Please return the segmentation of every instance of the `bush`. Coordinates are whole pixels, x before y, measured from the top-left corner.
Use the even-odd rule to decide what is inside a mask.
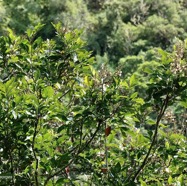
[[[166,114],[171,105],[178,103],[181,107],[186,108],[186,63],[182,56],[186,49],[182,42],[176,45],[174,52],[170,53],[160,50],[161,56],[153,71],[149,66],[138,70],[143,70],[143,74],[133,74],[124,81],[119,70],[112,72],[107,69],[107,65],[102,65],[98,72],[94,68],[95,62],[90,53],[84,49],[85,44],[80,38],[81,32],[77,30],[71,31],[62,28],[60,24],[53,25],[56,30],[57,38],[53,40],[43,40],[36,35],[43,25],[39,24],[32,30],[27,30],[26,35],[17,37],[10,29],[8,35],[0,38],[0,118],[0,157],[1,184],[8,185],[79,185],[83,183],[87,185],[93,184],[98,185],[136,185],[178,183],[179,181],[182,186],[186,179],[186,152],[185,137],[179,128],[174,132],[162,124],[167,119]],[[146,94],[141,94],[137,91],[142,87],[142,82],[136,78],[141,75],[141,80],[146,79],[144,87]],[[146,127],[152,125],[154,127]]]

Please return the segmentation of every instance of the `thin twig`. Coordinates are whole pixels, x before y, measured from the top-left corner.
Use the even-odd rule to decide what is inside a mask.
[[[10,156],[11,170],[12,178],[12,182],[13,186],[15,186],[15,177],[14,173],[15,175],[14,170],[14,166],[12,154],[12,149],[10,149],[9,152]]]
[[[36,186],[40,185],[39,184],[38,181],[38,164],[39,164],[36,153],[35,148],[35,141],[37,134],[38,119],[38,117],[34,127],[34,131],[32,143],[32,150],[34,155],[35,163],[36,161],[34,176]]]

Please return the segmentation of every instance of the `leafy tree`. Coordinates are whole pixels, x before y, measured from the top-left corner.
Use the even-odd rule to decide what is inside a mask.
[[[107,69],[107,65],[101,65],[98,72],[94,67],[95,61],[91,53],[85,50],[85,44],[80,38],[81,32],[77,30],[71,31],[66,30],[59,24],[53,24],[57,34],[57,39],[44,40],[36,34],[42,29],[43,25],[39,24],[33,29],[27,30],[25,36],[16,36],[10,29],[8,35],[0,37],[0,69],[1,73],[0,80],[0,157],[0,165],[1,173],[0,178],[7,176],[12,179],[2,179],[2,185],[79,185],[83,183],[87,185],[93,184],[98,185],[150,185],[179,184],[184,185],[187,179],[186,174],[186,154],[187,156],[185,125],[176,126],[182,120],[172,119],[177,113],[177,109],[174,113],[172,107],[177,105],[181,114],[185,117],[186,105],[186,42],[178,41],[175,46],[173,52],[167,52],[160,49],[153,67],[147,62],[136,67],[139,73],[133,73],[124,80],[120,69],[112,72]],[[176,128],[171,128],[174,122]]]

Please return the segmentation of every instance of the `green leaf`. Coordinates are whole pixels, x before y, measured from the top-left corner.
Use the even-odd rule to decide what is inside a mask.
[[[119,162],[114,166],[113,171],[114,169],[114,173],[119,173],[121,170],[121,166]]]
[[[33,38],[37,32],[38,32],[43,28],[44,24],[38,23],[38,25],[37,25],[32,29],[28,29],[26,32],[27,35],[30,40],[33,39]]]
[[[120,84],[122,87],[129,88],[129,87],[128,83],[124,80],[120,82]]]
[[[155,120],[149,119],[149,121],[148,119],[146,123],[150,125],[155,125],[156,121],[155,123]]]
[[[139,98],[135,99],[136,103],[138,103],[142,105],[145,103],[143,99],[142,98]]]
[[[136,75],[134,73],[130,78],[130,86],[133,86],[137,84],[137,82]]]
[[[90,86],[90,82],[88,76],[85,76],[84,81],[86,86]]]
[[[46,98],[50,98],[54,96],[54,91],[52,87],[50,86],[46,87],[45,87],[42,93],[42,96]]]
[[[55,120],[60,121],[62,122],[63,121],[68,121],[67,117],[61,113],[52,113],[50,114],[51,118],[57,119]]]
[[[166,141],[165,144],[166,149],[169,149],[170,145],[168,141]]]
[[[147,186],[146,182],[142,180],[140,180],[141,186]]]
[[[96,71],[93,66],[89,65],[91,71],[93,76],[97,75],[96,74]]]
[[[171,174],[168,179],[168,184],[172,184],[173,182],[173,177],[172,179]]]
[[[149,67],[146,67],[142,70],[145,72],[149,74],[150,74],[154,71]]]
[[[57,186],[62,186],[62,184],[70,183],[70,180],[69,180],[65,178],[59,178],[55,184]]]
[[[180,104],[182,106],[185,108],[187,108],[187,100],[185,101],[181,101]]]
[[[181,186],[185,184],[184,179],[184,175],[182,173],[178,178],[179,183],[180,181]]]
[[[138,93],[136,92],[134,93],[129,97],[132,99],[132,100],[138,96]]]

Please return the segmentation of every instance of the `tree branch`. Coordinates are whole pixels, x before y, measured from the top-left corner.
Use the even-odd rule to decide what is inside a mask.
[[[169,99],[169,95],[167,94],[163,104],[157,117],[157,119],[154,133],[152,141],[146,156],[145,157],[141,165],[140,166],[132,179],[133,183],[136,180],[140,173],[144,168],[146,165],[148,159],[150,155],[152,149],[155,143],[157,137],[159,124],[163,116],[168,105]]]
[[[68,166],[70,165],[76,160],[78,155],[85,150],[85,149],[93,140],[100,128],[103,121],[101,119],[99,122],[98,120],[98,125],[94,133],[91,137],[85,144],[82,148],[79,148],[79,149],[75,155],[68,164],[64,166],[59,170],[48,176],[44,183],[44,186],[46,186],[49,180],[54,177],[58,175],[58,174],[62,172],[62,170],[63,170]]]

